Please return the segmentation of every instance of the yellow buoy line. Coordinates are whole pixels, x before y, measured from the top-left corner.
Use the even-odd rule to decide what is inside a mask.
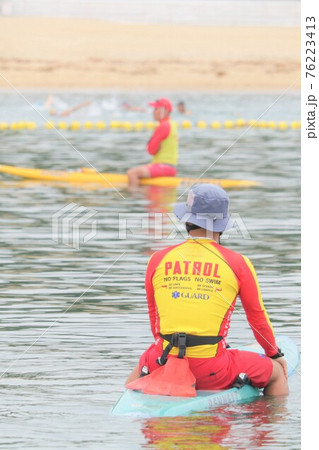
[[[117,121],[113,120],[108,123],[104,121],[96,121],[98,122],[86,121],[82,123],[77,121],[73,121],[69,123],[62,121],[55,122],[49,121],[44,124],[39,126],[36,122],[30,121],[17,121],[10,123],[4,122],[0,122],[0,131],[9,130],[34,130],[39,128],[69,130],[75,131],[83,129],[88,130],[116,130],[133,131],[152,130],[156,128],[158,124],[152,121],[146,122]],[[255,120],[235,119],[237,120],[214,121],[210,122],[202,120],[195,122],[185,120],[180,123],[175,122],[179,128],[188,129],[192,128],[205,129],[228,129],[248,127],[259,128],[266,128],[283,130],[290,129],[301,129],[301,121],[275,121]]]

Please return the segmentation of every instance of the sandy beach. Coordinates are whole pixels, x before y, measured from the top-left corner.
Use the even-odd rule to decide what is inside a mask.
[[[98,20],[38,18],[17,18],[1,17],[0,22],[0,38],[1,42],[0,61],[0,88],[10,88],[9,83],[20,88],[79,88],[189,90],[267,90],[300,89],[300,27],[210,27],[206,26],[143,24],[116,24]]]

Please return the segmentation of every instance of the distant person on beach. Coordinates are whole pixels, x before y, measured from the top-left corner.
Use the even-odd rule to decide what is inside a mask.
[[[153,114],[154,120],[158,121],[159,123],[147,145],[148,153],[153,156],[151,164],[134,167],[128,170],[127,174],[129,179],[129,186],[132,188],[136,188],[139,184],[139,180],[142,178],[148,178],[168,176],[175,176],[177,172],[176,168],[178,160],[178,141],[177,128],[176,124],[171,121],[170,115],[173,109],[172,103],[167,98],[161,98],[148,104],[154,108]]]
[[[187,110],[186,107],[185,103],[182,101],[180,101],[177,105],[177,109],[179,113],[187,115],[191,114],[191,111]]]

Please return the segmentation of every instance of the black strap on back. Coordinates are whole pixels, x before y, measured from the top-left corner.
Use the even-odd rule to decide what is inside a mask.
[[[167,357],[169,353],[173,347],[177,347],[179,350],[178,354],[178,358],[184,358],[186,351],[186,347],[192,347],[202,345],[214,345],[220,342],[224,338],[221,336],[202,336],[192,335],[184,333],[176,333],[172,334],[168,334],[166,335],[160,334],[160,337],[169,342],[169,343],[164,350],[161,356],[157,360],[158,365],[163,365],[167,362]]]

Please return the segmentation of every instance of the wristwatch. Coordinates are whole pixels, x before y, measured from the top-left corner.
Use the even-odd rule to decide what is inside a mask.
[[[278,348],[278,352],[274,355],[270,356],[271,359],[277,359],[284,356],[284,353],[280,350],[282,349]]]

